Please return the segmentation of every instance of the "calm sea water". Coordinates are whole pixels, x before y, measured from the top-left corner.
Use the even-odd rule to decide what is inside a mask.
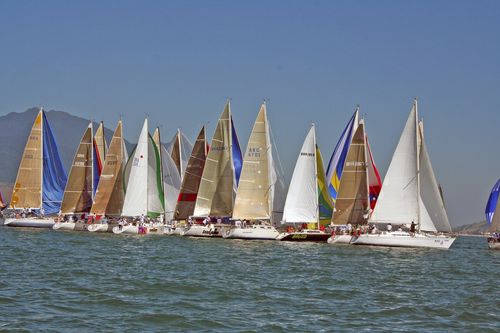
[[[484,238],[459,238],[450,250],[379,248],[259,241],[245,241],[214,239],[194,239],[171,236],[122,236],[0,227],[0,330],[57,331],[71,332],[112,331],[126,331],[287,332],[292,331],[315,332],[339,331],[466,332],[496,332],[500,330],[499,302],[500,252],[488,250]]]

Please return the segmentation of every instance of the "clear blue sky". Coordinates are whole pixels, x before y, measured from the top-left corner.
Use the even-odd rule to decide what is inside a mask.
[[[135,141],[146,113],[150,114],[150,123],[162,125],[164,136],[169,136],[180,126],[192,139],[205,121],[210,123],[210,134],[227,97],[231,97],[235,122],[244,149],[259,103],[269,97],[269,117],[289,180],[302,141],[312,120],[317,124],[318,139],[324,158],[328,159],[341,131],[357,103],[366,115],[367,128],[377,164],[384,175],[415,95],[420,99],[420,110],[426,125],[426,138],[438,180],[443,185],[451,223],[457,225],[481,220],[489,190],[500,175],[500,1],[96,1],[4,1],[0,2],[0,114],[23,111],[31,106],[40,105],[105,122],[112,129],[122,113],[128,140]]]

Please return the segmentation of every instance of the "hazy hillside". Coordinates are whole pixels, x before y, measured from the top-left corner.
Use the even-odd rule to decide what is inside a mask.
[[[486,232],[489,226],[486,221],[482,221],[482,222],[475,223],[467,225],[460,226],[453,228],[453,232],[458,232],[464,234],[469,234],[473,235],[480,234]]]
[[[26,111],[21,113],[13,112],[0,117],[0,156],[0,188],[6,200],[10,197],[10,188],[17,174],[17,170],[27,138],[39,109],[37,108],[31,108]],[[46,112],[46,116],[55,135],[61,157],[64,165],[68,172],[77,147],[85,129],[90,121],[64,112],[51,110]],[[113,129],[105,128],[105,134],[108,144],[111,140],[115,124],[105,124]]]

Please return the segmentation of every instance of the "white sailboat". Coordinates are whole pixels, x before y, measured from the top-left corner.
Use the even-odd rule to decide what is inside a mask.
[[[230,102],[228,101],[218,121],[217,125],[206,160],[197,196],[192,220],[199,221],[203,220],[205,223],[192,223],[184,232],[183,236],[206,237],[223,237],[220,233],[222,227],[221,223],[228,220],[232,216],[235,196],[241,170],[242,160],[241,152],[231,116]],[[211,223],[210,220],[216,220],[216,223]]]
[[[415,100],[411,111],[385,177],[378,201],[369,222],[373,224],[397,225],[406,226],[412,224],[410,232],[402,231],[388,231],[372,234],[362,234],[350,243],[357,245],[371,245],[411,247],[449,248],[456,238],[442,234],[442,232],[451,232],[451,227],[449,223],[444,204],[432,167],[423,136],[423,124],[418,119],[417,101]]]
[[[98,170],[94,170],[96,159],[94,140],[93,125],[91,121],[83,135],[74,157],[65,189],[61,206],[61,214],[65,216],[69,220],[56,222],[53,227],[54,230],[83,231],[87,229],[88,224],[84,221],[79,220],[78,216],[87,214],[91,208],[95,192],[94,189],[98,180],[99,174]]]
[[[124,202],[122,212],[122,216],[134,220],[126,225],[121,225],[113,227],[113,233],[119,234],[123,233],[140,234],[160,231],[162,223],[155,223],[154,220],[164,213],[164,204],[160,157],[158,149],[153,139],[148,131],[148,120],[146,118],[134,152],[127,163],[128,170],[128,181],[126,187]]]
[[[54,136],[43,109],[40,109],[33,125],[27,141],[19,167],[9,209],[14,209],[14,217],[9,217],[5,219],[4,225],[10,226],[51,228],[54,224],[54,216],[59,212],[67,177],[60,158]]]
[[[271,143],[270,130],[266,112],[266,104],[262,103],[251,133],[243,161],[243,165],[239,184],[235,199],[233,218],[235,222],[234,226],[225,230],[223,238],[250,239],[258,239],[275,240],[279,233],[275,226],[277,214],[283,211],[284,183],[278,174],[273,156],[273,147]]]
[[[101,174],[97,188],[95,192],[93,203],[90,212],[96,217],[96,221],[87,227],[88,231],[93,232],[112,232],[113,227],[118,225],[115,219],[121,217],[125,193],[124,187],[124,171],[128,156],[127,151],[123,137],[123,127],[121,119],[117,125],[104,160]]]
[[[327,190],[322,158],[316,143],[315,128],[313,123],[304,142],[295,166],[285,203],[282,224],[288,224],[287,232],[280,234],[276,239],[286,241],[325,241],[329,238],[330,234],[321,229],[330,223],[333,208],[333,204]],[[300,225],[301,230],[296,230],[289,225]]]

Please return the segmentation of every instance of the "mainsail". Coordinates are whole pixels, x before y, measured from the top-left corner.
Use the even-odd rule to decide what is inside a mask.
[[[325,225],[329,225],[333,212],[333,207],[334,205],[328,189],[323,163],[322,155],[318,146],[316,144],[316,155],[317,175],[318,197],[318,202],[319,220],[320,224]]]
[[[326,175],[328,182],[328,188],[331,196],[334,202],[336,200],[340,185],[340,181],[342,176],[345,163],[350,144],[358,123],[358,118],[359,108],[356,108],[356,110],[343,131],[339,140],[333,152],[328,165]]]
[[[171,157],[174,162],[180,176],[182,180],[183,179],[188,162],[193,146],[189,140],[179,128],[175,135],[172,139],[167,146],[167,150]]]
[[[227,102],[217,125],[212,141],[211,148],[208,154],[200,185],[193,215],[198,216],[232,216],[234,200],[241,168],[242,160],[240,151],[232,120],[229,101]]]
[[[491,192],[488,200],[487,205],[485,210],[486,220],[490,225],[489,230],[491,232],[495,232],[500,231],[500,202],[499,198],[500,186],[500,180],[498,180]]]
[[[102,121],[99,125],[94,135],[93,144],[93,173],[94,181],[93,188],[94,192],[93,194],[94,196],[97,189],[99,180],[104,164],[105,156],[107,151],[107,147],[105,138],[104,133],[104,126]]]
[[[10,207],[15,209],[24,208],[28,208],[41,209],[41,212],[46,215],[55,214],[59,212],[67,177],[60,158],[55,139],[45,114],[41,108],[36,118],[27,141],[19,167],[13,190]]]
[[[315,128],[313,124],[305,139],[295,166],[285,203],[282,223],[319,223],[317,170],[316,149]]]
[[[86,129],[75,154],[64,193],[61,208],[61,214],[73,214],[86,213],[90,211],[93,202],[94,174],[94,160],[93,127],[92,121]]]
[[[177,220],[184,220],[193,214],[202,174],[203,172],[206,160],[208,147],[206,142],[205,127],[203,126],[198,135],[191,153],[191,155],[187,164],[185,175],[183,178],[175,210],[174,218]]]
[[[161,173],[161,165],[159,152],[157,147],[151,136],[148,132],[148,120],[146,119],[143,126],[136,148],[129,163],[132,163],[128,180],[122,213],[123,216],[143,216],[155,217],[164,212],[164,203]]]
[[[238,219],[261,220],[271,220],[274,207],[274,189],[276,180],[273,180],[274,167],[272,153],[273,149],[270,138],[269,124],[267,118],[265,102],[261,106],[253,127],[248,143],[244,159],[239,183],[234,205],[233,218]]]
[[[385,177],[378,201],[370,221],[374,223],[384,223],[407,224],[413,222],[417,223],[419,230],[433,232],[450,232],[451,228],[440,192],[429,157],[423,135],[423,125],[418,122],[417,102],[415,101]]]
[[[97,215],[106,215],[117,216],[121,215],[124,199],[124,180],[123,171],[128,157],[125,144],[123,137],[122,121],[120,120],[116,128],[106,155],[98,186],[94,197],[94,201],[91,209],[91,213]]]
[[[337,225],[345,225],[349,223],[354,225],[367,223],[367,215],[369,207],[368,196],[368,180],[365,143],[365,137],[364,123],[360,121],[352,138],[347,156],[346,157],[337,198],[335,204],[335,210],[333,215],[332,222]]]

